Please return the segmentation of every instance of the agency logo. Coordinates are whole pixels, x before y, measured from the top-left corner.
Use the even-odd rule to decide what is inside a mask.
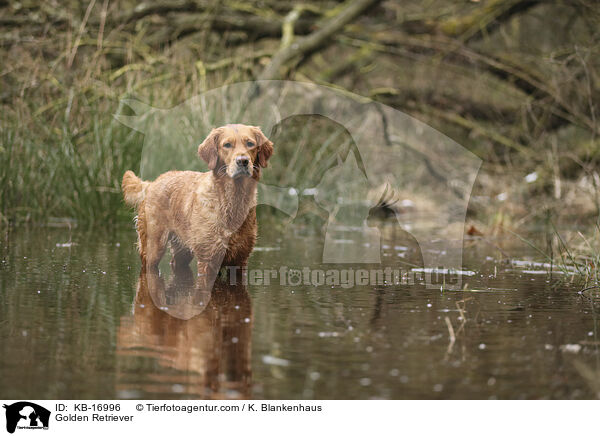
[[[45,408],[34,403],[25,401],[21,401],[8,405],[2,405],[6,410],[6,430],[10,433],[14,433],[16,429],[48,429],[51,412]]]
[[[234,122],[260,126],[268,137],[292,117],[321,117],[347,135],[347,139],[339,143],[332,139],[312,143],[309,133],[287,137],[284,143],[276,142],[274,159],[258,185],[258,203],[271,206],[294,218],[301,203],[327,213],[322,255],[319,261],[326,271],[334,265],[382,265],[380,230],[367,222],[372,209],[383,206],[395,216],[397,228],[411,235],[420,247],[426,286],[438,289],[441,285],[433,280],[436,273],[452,276],[452,280],[444,281],[444,288],[461,289],[462,249],[465,218],[473,184],[482,160],[445,135],[405,113],[357,95],[310,83],[286,81],[258,81],[232,84],[205,92],[169,109],[155,108],[134,99],[124,99],[115,118],[124,124],[143,133],[144,141],[140,165],[142,180],[153,180],[161,174],[172,169],[206,171],[201,159],[193,158],[198,145],[214,127]],[[409,217],[402,210],[404,200],[416,205],[417,216]],[[120,110],[127,105],[135,115],[124,115]],[[214,259],[215,267],[221,266],[221,259]],[[426,225],[418,225],[423,217],[427,218]]]

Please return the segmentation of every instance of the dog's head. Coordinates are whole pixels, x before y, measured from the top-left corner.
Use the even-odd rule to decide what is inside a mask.
[[[225,175],[232,178],[245,177],[259,177],[260,169],[267,166],[267,162],[273,152],[273,143],[267,139],[259,127],[239,124],[230,124],[225,126],[213,129],[209,135],[199,147],[198,154],[208,165],[209,169],[214,171],[217,176]]]

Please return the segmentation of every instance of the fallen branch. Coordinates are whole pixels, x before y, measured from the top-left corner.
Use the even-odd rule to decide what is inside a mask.
[[[293,60],[306,57],[313,53],[318,49],[332,42],[332,36],[371,7],[381,2],[381,0],[355,0],[349,2],[340,13],[325,21],[318,30],[305,37],[301,38],[289,45],[282,47],[273,57],[270,62],[259,76],[260,80],[274,79],[280,77],[280,70],[287,64]]]
[[[503,108],[493,104],[479,101],[475,101],[469,98],[470,96],[444,94],[444,92],[432,89],[418,89],[406,87],[407,88],[377,88],[370,91],[370,97],[377,101],[396,108],[406,108],[408,104],[421,102],[433,107],[446,111],[451,111],[456,113],[463,117],[470,117],[484,121],[501,122],[507,124],[512,124],[518,122],[518,113],[515,108],[505,107]]]
[[[244,41],[272,37],[280,37],[282,33],[282,27],[283,19],[266,19],[260,16],[244,14],[222,14],[217,17],[207,13],[174,13],[167,14],[165,21],[157,31],[146,39],[146,43],[151,46],[157,46],[203,30],[208,30],[221,33],[241,31],[245,33]],[[310,32],[313,22],[305,19],[297,19],[295,32],[304,35]]]
[[[465,42],[471,42],[493,32],[499,28],[501,24],[539,4],[541,0],[492,0],[480,7],[475,9],[471,14],[461,17],[446,19],[436,28],[442,33],[447,36],[457,38]]]
[[[117,14],[114,18],[116,22],[126,24],[133,21],[136,21],[150,15],[159,14],[166,14],[172,12],[184,12],[199,11],[200,5],[198,1],[182,0],[172,0],[168,2],[143,2],[138,4],[134,9],[121,12]]]
[[[442,55],[445,61],[460,65],[471,65],[488,73],[500,80],[507,82],[534,99],[532,103],[550,112],[551,116],[547,119],[546,130],[554,130],[569,124],[583,126],[592,131],[599,131],[596,123],[582,111],[569,105],[550,84],[546,83],[540,75],[533,71],[526,71],[522,66],[514,65],[505,60],[480,53],[453,39],[437,37],[427,38],[418,38],[395,32],[387,32],[386,34],[372,36],[377,42],[356,37],[339,36],[338,41],[357,47],[367,45],[374,50],[394,55],[422,58],[423,56]]]

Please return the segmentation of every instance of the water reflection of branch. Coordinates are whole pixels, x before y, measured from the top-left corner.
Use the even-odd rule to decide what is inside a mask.
[[[445,319],[446,324],[448,328],[449,334],[449,344],[446,353],[446,359],[452,351],[456,338],[452,324],[448,316],[446,316]]]
[[[445,318],[445,322],[447,326],[449,335],[449,343],[446,352],[444,361],[448,359],[453,350],[454,345],[458,336],[464,332],[464,328],[467,322],[465,307],[466,307],[466,302],[472,299],[472,297],[469,297],[456,302],[456,307],[459,313],[458,319],[460,322],[459,328],[455,331],[452,324],[451,320],[447,315]]]
[[[386,292],[382,289],[377,289],[375,290],[376,294],[376,297],[375,304],[372,316],[370,322],[371,326],[376,326],[381,317],[381,313],[383,301],[383,297],[385,293]]]

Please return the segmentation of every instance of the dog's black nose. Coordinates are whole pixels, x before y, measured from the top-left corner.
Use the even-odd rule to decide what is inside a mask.
[[[236,158],[236,163],[239,165],[237,166],[247,167],[249,163],[249,158],[246,156],[239,156],[237,157]]]

